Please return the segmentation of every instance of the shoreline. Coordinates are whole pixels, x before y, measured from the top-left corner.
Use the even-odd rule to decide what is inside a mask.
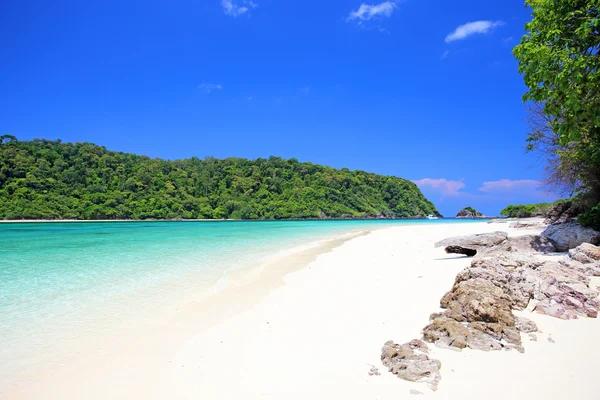
[[[252,288],[219,292],[224,301],[214,302],[205,307],[190,302],[163,326],[137,339],[109,357],[83,361],[78,365],[39,377],[24,391],[11,393],[7,398],[48,399],[95,398],[194,399],[202,397],[225,399],[303,399],[309,396],[319,399],[335,398],[392,400],[419,390],[425,397],[474,399],[537,398],[560,399],[570,396],[592,400],[600,390],[589,364],[600,355],[595,343],[600,332],[600,324],[594,319],[563,321],[542,315],[527,313],[527,317],[535,321],[543,332],[536,343],[524,338],[525,353],[512,352],[454,351],[430,346],[431,356],[442,361],[442,379],[438,392],[430,392],[425,385],[403,381],[386,371],[379,358],[382,344],[389,340],[402,343],[419,336],[431,313],[439,310],[439,300],[452,286],[457,273],[470,264],[471,258],[445,254],[442,248],[434,249],[432,243],[450,236],[496,231],[499,227],[482,221],[474,224],[397,226],[380,229],[330,245],[327,251],[309,255],[294,266],[286,262],[285,269],[269,268],[273,275],[261,277]],[[531,234],[533,230],[515,230],[502,226],[513,235]],[[512,383],[492,392],[488,389],[507,379]],[[371,364],[380,370],[381,376],[368,376]],[[553,376],[553,385],[546,384],[549,376]]]
[[[87,220],[65,219],[58,219],[54,220],[46,219],[18,220],[0,220],[0,224],[17,224],[40,223],[103,223],[142,222],[275,222],[298,221],[392,221],[405,221],[412,220],[427,221],[427,217],[400,217],[396,218],[358,217],[356,218],[301,218],[279,219],[109,219]],[[469,218],[444,217],[437,220],[453,220],[479,222],[499,220],[508,222],[508,218],[493,217]],[[522,220],[526,220],[527,218],[511,219],[511,221]]]
[[[348,241],[387,227],[372,227],[367,229],[363,227],[355,230],[321,239],[311,240],[306,243],[283,249],[256,263],[250,263],[244,267],[230,271],[224,271],[224,275],[194,294],[176,295],[160,307],[159,311],[136,320],[136,327],[130,326],[126,338],[121,337],[117,340],[101,337],[86,338],[79,343],[62,345],[51,351],[50,355],[58,355],[63,352],[80,354],[83,362],[66,359],[59,362],[71,365],[64,372],[78,369],[79,364],[88,365],[100,362],[103,357],[116,354],[135,344],[137,339],[148,334],[154,335],[163,330],[171,330],[174,324],[185,325],[190,314],[202,314],[193,328],[204,330],[217,323],[221,319],[234,315],[254,306],[272,290],[284,285],[284,276],[301,269],[321,255],[329,252]],[[19,378],[6,388],[0,387],[0,399],[4,392],[15,393],[26,387],[26,382],[49,379],[44,371],[50,366],[46,365]],[[143,296],[144,289],[138,293],[131,296]],[[97,309],[99,316],[106,311]],[[56,365],[52,365],[54,375]]]

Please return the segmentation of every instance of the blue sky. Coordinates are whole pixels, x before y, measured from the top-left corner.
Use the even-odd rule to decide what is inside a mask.
[[[526,129],[521,99],[525,88],[510,50],[521,37],[530,13],[521,0],[499,1],[463,0],[453,1],[339,1],[291,0],[101,1],[59,0],[53,2],[21,0],[0,2],[0,49],[2,60],[0,79],[0,132],[14,134],[20,139],[44,138],[95,142],[111,149],[170,159],[198,156],[258,158],[273,155],[413,179],[446,216],[469,204],[492,216],[509,203],[547,201],[557,198],[538,185],[543,176],[543,160],[524,152]]]

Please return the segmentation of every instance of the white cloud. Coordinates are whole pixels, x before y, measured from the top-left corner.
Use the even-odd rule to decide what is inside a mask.
[[[223,0],[221,1],[224,12],[228,15],[235,17],[248,13],[251,8],[256,8],[257,4],[250,0]]]
[[[445,38],[446,43],[464,39],[472,35],[477,34],[485,34],[491,32],[495,28],[504,24],[504,21],[476,21],[467,23],[456,28],[456,30]]]
[[[220,90],[223,88],[221,84],[203,83],[198,86],[199,89],[203,90],[206,94],[210,94],[212,91],[216,90]]]
[[[347,19],[348,22],[353,21],[357,21],[359,25],[364,21],[368,21],[377,18],[390,17],[397,6],[394,1],[386,1],[379,4],[374,5],[370,5],[362,3],[358,10],[351,12]]]
[[[442,60],[446,58],[447,58],[450,53],[448,50],[446,50],[441,57]]]
[[[439,179],[424,178],[424,179],[412,181],[421,188],[429,188],[434,189],[444,196],[458,196],[464,194],[460,190],[466,187],[465,183],[459,181],[455,181],[444,179],[443,178]]]

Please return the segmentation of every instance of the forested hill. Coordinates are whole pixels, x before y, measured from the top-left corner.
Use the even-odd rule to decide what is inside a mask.
[[[294,159],[285,160],[277,157],[253,160],[230,158],[222,160],[213,158],[170,161],[111,151],[90,143],[63,143],[59,141],[36,140],[30,141],[0,140],[0,219],[203,219],[280,219],[303,218],[417,217],[433,214],[439,215],[434,205],[424,197],[415,184],[403,179],[344,169],[339,170],[309,163],[302,163]]]

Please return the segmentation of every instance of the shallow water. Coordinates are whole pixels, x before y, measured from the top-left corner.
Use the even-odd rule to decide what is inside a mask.
[[[167,305],[172,299],[203,292],[209,293],[230,272],[259,265],[274,254],[313,242],[360,230],[400,225],[469,223],[469,221],[441,220],[410,220],[382,221],[365,221],[155,222],[29,223],[0,225],[0,337],[1,381],[7,383],[46,363],[58,362],[51,355],[53,349],[63,348],[89,337],[117,332],[116,326],[125,327]]]

